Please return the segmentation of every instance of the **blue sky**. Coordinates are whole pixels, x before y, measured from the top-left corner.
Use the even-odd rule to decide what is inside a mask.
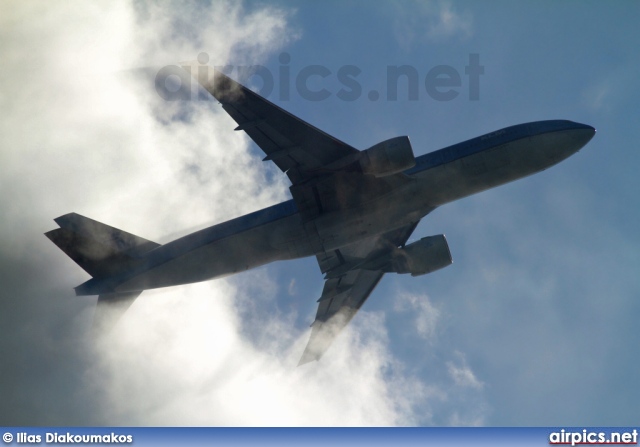
[[[637,56],[637,2],[333,2],[245,2],[240,8],[222,2],[160,6],[150,3],[38,8],[28,2],[0,21],[8,67],[2,92],[2,200],[6,220],[0,227],[3,250],[0,272],[6,288],[1,305],[3,372],[0,424],[291,425],[634,425],[640,396],[637,355],[640,282],[636,156],[640,63]],[[295,370],[323,283],[314,258],[278,263],[227,279],[143,294],[115,331],[94,343],[87,338],[93,303],[70,296],[87,276],[42,236],[57,216],[74,211],[153,240],[163,241],[188,229],[215,223],[288,199],[287,180],[260,153],[212,101],[178,106],[161,101],[146,80],[126,81],[121,74],[138,67],[157,67],[195,58],[204,50],[213,64],[264,65],[278,77],[282,52],[289,54],[292,77],[308,65],[323,65],[333,74],[311,86],[333,92],[325,101],[307,101],[293,89],[287,102],[274,93],[268,99],[360,150],[396,135],[409,135],[417,156],[512,124],[547,119],[567,119],[592,125],[599,132],[581,152],[543,173],[441,207],[423,220],[413,237],[445,233],[455,264],[426,277],[386,276],[343,336],[318,364]],[[421,78],[418,100],[408,100],[401,82],[398,101],[369,101],[369,90],[385,91],[387,66],[414,66]],[[422,83],[430,68],[448,64],[461,74],[460,95],[449,102],[433,100]],[[345,65],[358,66],[363,94],[354,101],[339,100],[336,73]],[[480,100],[470,101],[465,67],[471,54],[480,55]]]
[[[444,270],[422,278],[386,277],[367,304],[365,310],[385,313],[392,351],[421,377],[437,381],[447,363],[460,353],[483,385],[470,402],[487,408],[485,423],[498,425],[521,424],[632,423],[639,391],[634,382],[640,368],[633,354],[638,338],[638,247],[636,203],[639,179],[633,171],[634,141],[638,141],[637,116],[639,63],[633,50],[638,34],[631,17],[637,10],[637,4],[475,2],[447,3],[381,3],[375,9],[348,2],[329,7],[299,4],[294,22],[302,37],[285,48],[291,55],[291,67],[322,63],[335,73],[344,64],[360,66],[363,89],[384,87],[386,66],[408,64],[416,67],[423,78],[434,65],[450,65],[460,72],[464,81],[457,98],[446,103],[432,100],[421,85],[419,101],[369,101],[365,95],[350,104],[333,97],[323,102],[288,101],[284,107],[361,149],[394,135],[409,134],[417,155],[513,124],[544,119],[568,119],[593,125],[599,130],[592,142],[574,157],[542,174],[443,207],[424,219],[415,234],[421,236],[445,232],[450,243],[455,264]],[[409,311],[392,313],[394,297],[407,292],[429,300],[441,315],[427,343],[406,330]],[[480,82],[480,101],[469,101],[464,69],[471,53],[478,53],[485,70]],[[285,281],[290,271],[319,288],[311,261],[272,267]],[[460,24],[431,35],[428,25],[443,8],[456,16]]]

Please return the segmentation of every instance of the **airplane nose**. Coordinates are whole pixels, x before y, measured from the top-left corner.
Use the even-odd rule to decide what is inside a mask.
[[[589,125],[575,122],[568,122],[568,126],[565,128],[565,132],[563,132],[565,141],[564,144],[564,151],[575,153],[587,144],[594,136],[596,132],[595,128]]]
[[[568,122],[562,131],[548,133],[541,141],[540,148],[547,158],[554,164],[569,157],[577,152],[583,147],[592,139],[596,132],[595,128],[585,124]]]
[[[571,127],[570,128],[577,130],[581,130],[585,132],[585,133],[589,133],[592,137],[596,132],[595,128],[591,126],[586,124],[578,123],[573,122]]]
[[[576,145],[579,146],[578,150],[588,143],[596,134],[596,129],[593,127],[585,124],[581,124],[577,123],[579,125],[578,130],[576,137]]]

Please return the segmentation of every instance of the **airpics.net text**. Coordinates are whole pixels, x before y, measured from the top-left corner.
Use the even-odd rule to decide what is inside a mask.
[[[268,68],[262,65],[214,65],[211,71],[209,54],[201,52],[195,62],[178,65],[168,65],[161,68],[155,76],[155,87],[158,94],[166,101],[205,100],[211,99],[206,93],[193,88],[193,76],[204,86],[215,77],[216,71],[232,77],[242,84],[247,85],[257,81],[259,86],[258,93],[267,99],[274,95],[280,101],[291,101],[292,89],[301,99],[309,101],[324,101],[334,96],[340,100],[350,102],[361,99],[363,95],[363,87],[359,79],[363,70],[355,65],[343,65],[333,70],[323,65],[306,65],[294,73],[290,64],[291,56],[287,53],[280,53],[277,76]],[[428,70],[422,77],[417,68],[411,65],[386,65],[386,83],[382,93],[375,89],[368,90],[366,99],[373,102],[383,99],[390,101],[406,100],[417,101],[421,98],[421,84],[429,98],[441,102],[453,100],[460,97],[461,90],[467,89],[469,101],[478,101],[480,97],[480,75],[484,74],[484,66],[480,64],[480,55],[472,52],[464,69],[465,83],[459,71],[451,65],[437,65]],[[333,85],[334,92],[328,88],[329,84]]]

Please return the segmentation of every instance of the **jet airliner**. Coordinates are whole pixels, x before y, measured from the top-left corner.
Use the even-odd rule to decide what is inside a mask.
[[[129,304],[145,290],[204,281],[241,272],[276,261],[315,256],[325,280],[310,338],[299,364],[319,359],[368,298],[385,273],[423,275],[451,265],[452,259],[445,235],[434,235],[406,244],[421,219],[439,206],[499,185],[542,171],[574,154],[590,141],[596,132],[592,126],[565,120],[539,121],[507,127],[415,158],[409,137],[400,136],[379,143],[365,150],[358,150],[294,116],[223,74],[211,69],[210,77],[201,84],[239,125],[234,129],[244,131],[289,178],[292,199],[196,232],[162,245],[74,213],[66,214],[54,220],[60,227],[45,234],[93,278],[75,288],[76,296],[98,295],[98,309],[113,303]]]

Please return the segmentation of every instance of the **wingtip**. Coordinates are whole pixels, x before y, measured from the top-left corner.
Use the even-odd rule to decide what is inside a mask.
[[[48,232],[43,233],[49,240],[54,241],[54,240],[56,236],[57,230],[59,230],[59,228],[57,229],[48,231]]]
[[[69,221],[77,220],[78,216],[83,217],[85,217],[78,214],[74,212],[70,212],[53,219],[60,227],[61,228],[68,226]]]
[[[319,359],[318,357],[313,355],[306,351],[305,352],[302,356],[297,366],[298,367],[316,361],[320,360]]]

